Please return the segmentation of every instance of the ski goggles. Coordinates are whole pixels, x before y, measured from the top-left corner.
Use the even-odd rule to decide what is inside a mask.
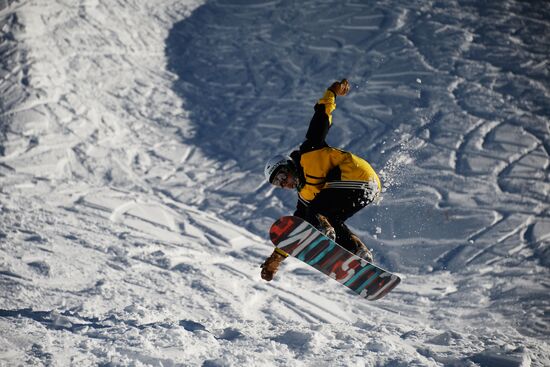
[[[277,173],[274,177],[272,181],[272,184],[276,186],[282,187],[282,183],[284,183],[287,179],[288,175],[287,174],[284,170],[281,170],[281,172]]]

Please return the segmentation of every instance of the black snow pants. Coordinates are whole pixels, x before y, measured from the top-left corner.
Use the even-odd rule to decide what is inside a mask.
[[[351,237],[353,234],[350,229],[346,226],[345,221],[373,201],[372,194],[367,189],[324,188],[311,202],[307,203],[299,201],[297,210],[294,215],[301,217],[316,227],[320,225],[316,215],[320,214],[326,217],[335,230],[336,234],[336,242],[349,251],[355,253],[357,249],[356,244]]]

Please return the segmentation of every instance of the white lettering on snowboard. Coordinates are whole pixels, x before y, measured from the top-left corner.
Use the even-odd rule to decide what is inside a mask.
[[[298,242],[301,244],[290,253],[290,255],[297,256],[305,247],[311,243],[316,236],[311,236],[311,234],[316,231],[313,229],[307,229],[311,226],[308,222],[303,222],[290,233],[288,238],[283,241],[279,243],[278,247],[284,250],[284,246],[290,245]]]

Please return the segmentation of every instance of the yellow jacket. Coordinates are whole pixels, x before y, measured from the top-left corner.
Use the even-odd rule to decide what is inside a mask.
[[[299,194],[304,200],[309,201],[313,200],[316,194],[325,188],[330,187],[348,188],[353,189],[367,188],[366,184],[374,181],[379,192],[380,188],[380,181],[375,171],[367,161],[351,153],[338,149],[330,147],[325,147],[301,154],[300,165],[302,166],[305,182]]]
[[[336,96],[331,90],[327,90],[315,107],[315,113],[310,123],[305,142],[301,145],[299,162],[303,173],[303,184],[299,190],[299,197],[308,202],[314,199],[321,190],[329,187],[347,189],[368,189],[380,191],[381,185],[377,174],[367,161],[349,152],[328,146],[325,140],[327,134],[332,124],[332,113],[336,107]]]

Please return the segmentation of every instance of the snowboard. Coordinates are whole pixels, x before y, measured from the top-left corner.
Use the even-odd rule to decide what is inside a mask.
[[[323,234],[310,224],[301,218],[293,216],[284,216],[272,224],[270,231],[270,237],[273,244],[281,250],[295,257],[339,282],[360,296],[370,301],[378,300],[386,295],[400,283],[400,277],[385,270],[351,253]]]

